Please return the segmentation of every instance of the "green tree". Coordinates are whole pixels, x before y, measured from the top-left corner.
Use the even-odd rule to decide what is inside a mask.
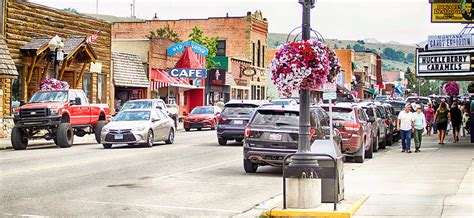
[[[352,49],[352,47],[349,43],[346,47],[346,49],[350,49],[348,50]]]
[[[406,57],[406,61],[410,63],[414,63],[415,59],[414,61],[415,58],[413,53],[408,53]]]
[[[333,47],[333,49],[339,49],[338,45],[335,43]]]
[[[217,37],[208,37],[203,35],[203,31],[198,27],[196,26],[192,29],[192,33],[189,36],[190,40],[202,45],[207,48],[208,48],[209,52],[207,56],[206,57],[206,68],[211,68],[218,67],[220,63],[218,63],[212,59],[216,56],[217,50]]]
[[[183,41],[179,38],[177,33],[167,25],[167,26],[163,28],[159,28],[155,31],[150,31],[148,35],[146,35],[147,38],[152,39],[157,37],[170,39],[171,40],[174,42],[179,42]]]

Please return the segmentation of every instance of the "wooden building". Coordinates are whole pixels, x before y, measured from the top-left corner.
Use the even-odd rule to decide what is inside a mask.
[[[2,0],[1,21],[1,32],[4,37],[19,74],[16,78],[2,80],[2,87],[11,91],[9,96],[6,91],[2,103],[4,115],[11,115],[12,105],[17,105],[19,100],[28,100],[37,89],[40,80],[48,75],[54,75],[53,71],[52,56],[55,53],[49,50],[48,43],[57,34],[63,41],[64,59],[57,64],[57,79],[67,81],[71,88],[84,89],[91,103],[111,103],[111,92],[108,87],[112,85],[111,68],[111,23],[87,16],[48,7],[33,3],[14,0]],[[97,32],[99,36],[90,43],[86,43],[85,38]]]
[[[4,99],[11,95],[11,91],[10,87],[8,83],[11,79],[14,79],[18,77],[18,73],[16,69],[15,65],[10,55],[8,48],[2,35],[0,35],[0,80],[3,82],[0,82],[0,103],[0,119],[1,119],[0,124],[0,137],[4,137],[8,135],[8,130],[12,128],[13,123],[11,119],[4,118],[4,106],[3,102],[8,102],[10,99]]]

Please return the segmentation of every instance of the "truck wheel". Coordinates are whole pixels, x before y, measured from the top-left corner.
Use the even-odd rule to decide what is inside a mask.
[[[11,136],[11,141],[12,147],[16,150],[24,150],[27,148],[28,142],[28,138],[26,134],[21,128],[15,127],[12,129]]]
[[[58,128],[57,133],[57,140],[59,147],[63,148],[67,148],[72,146],[74,138],[74,132],[70,124],[71,123],[61,123]]]
[[[223,138],[218,138],[218,141],[219,145],[226,145],[227,143],[227,139]]]
[[[254,163],[253,163],[249,160],[248,159],[244,159],[243,161],[244,169],[246,173],[254,173],[256,172],[258,168],[258,164]]]
[[[107,124],[106,121],[98,121],[98,122],[95,127],[94,134],[95,132],[95,138],[98,144],[102,143],[101,142],[101,132],[103,127]]]
[[[57,138],[54,138],[53,140],[56,145],[59,145],[58,142]]]
[[[172,129],[171,128],[168,135],[168,139],[164,142],[167,144],[173,144],[174,140],[174,130]]]

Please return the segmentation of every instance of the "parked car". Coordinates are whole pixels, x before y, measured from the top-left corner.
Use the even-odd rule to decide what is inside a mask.
[[[48,140],[54,140],[55,144],[62,148],[71,147],[74,140],[74,135],[82,137],[88,134],[95,134],[96,140],[100,144],[100,133],[103,127],[110,120],[108,104],[89,104],[88,100],[85,94],[82,90],[70,89],[68,90],[44,91],[36,92],[31,98],[28,104],[16,108],[14,112],[14,121],[15,125],[12,130],[11,137],[12,147],[16,150],[23,150],[27,148],[29,140],[41,138]]]
[[[272,102],[271,103],[275,105],[298,105],[298,101],[296,99],[290,98],[286,98],[282,99],[278,99],[272,100]]]
[[[218,119],[217,121],[218,116],[221,112],[221,108],[216,106],[201,106],[194,108],[191,112],[191,113],[186,116],[183,123],[185,131],[190,131],[190,129],[195,128],[199,131],[203,128],[209,128],[214,131],[218,124]]]
[[[386,124],[388,124],[388,128],[387,145],[390,146],[392,145],[395,140],[396,137],[398,137],[397,135],[399,134],[397,130],[397,117],[395,114],[394,108],[389,104],[388,103],[384,103],[381,105],[385,108],[386,116],[387,114]]]
[[[386,144],[386,139],[388,126],[387,126],[380,110],[376,105],[370,102],[369,103],[365,102],[363,103],[359,103],[359,106],[361,106],[368,116],[368,120],[372,125],[372,133],[373,143],[372,148],[374,152],[377,152],[379,148],[385,148]]]
[[[375,97],[375,101],[383,102],[389,100],[391,100],[392,99],[390,95],[380,95]]]
[[[178,112],[179,111],[174,108],[170,108],[166,105],[164,101],[160,99],[142,99],[138,100],[131,100],[126,102],[122,107],[120,111],[126,110],[129,109],[152,109],[163,110],[174,122],[175,128],[177,128],[178,118]]]
[[[283,158],[287,155],[296,152],[298,147],[299,127],[299,106],[285,106],[285,107],[271,105],[257,108],[245,129],[244,148],[244,157],[243,161],[244,169],[247,173],[255,173],[258,167],[267,165],[276,166],[281,166],[283,163]],[[311,129],[310,131],[311,143],[321,139],[328,139],[330,131],[328,117],[322,109],[318,107],[310,107],[310,119]],[[339,131],[334,129],[334,142],[336,146],[341,146],[342,140]]]
[[[221,113],[218,117],[217,136],[219,145],[226,145],[227,141],[231,140],[235,140],[238,142],[242,142],[244,138],[244,129],[256,108],[268,102],[267,101],[247,100],[233,100],[226,103]]]
[[[389,104],[393,107],[394,113],[395,116],[399,116],[398,115],[401,111],[405,109],[405,105],[408,104],[404,101],[389,100],[389,101],[384,102],[388,104]]]
[[[126,144],[131,145],[140,144],[151,148],[157,141],[163,141],[167,144],[171,144],[174,142],[175,130],[174,121],[161,110],[149,109],[126,109],[118,113],[108,124],[104,126],[101,132],[101,141],[104,148],[111,148],[113,144]]]
[[[425,106],[429,103],[431,104],[432,103],[431,98],[427,97],[415,96],[409,96],[411,97],[407,97],[405,101],[408,103],[412,103],[410,102],[415,101],[417,105],[418,104],[421,104]]]
[[[340,132],[343,140],[341,151],[345,156],[352,156],[356,162],[363,163],[366,158],[373,158],[372,139],[372,131],[371,133],[372,125],[368,121],[368,117],[361,107],[348,103],[340,103],[332,106],[332,118],[337,128]],[[322,105],[325,111],[329,111],[329,105]]]

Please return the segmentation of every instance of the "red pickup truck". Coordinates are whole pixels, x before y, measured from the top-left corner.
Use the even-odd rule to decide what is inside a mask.
[[[11,138],[12,147],[16,150],[25,150],[30,139],[39,139],[54,140],[55,144],[62,148],[71,147],[74,139],[74,135],[82,137],[88,134],[94,134],[98,143],[100,143],[100,135],[103,127],[110,119],[108,104],[89,104],[88,100],[85,94],[82,90],[69,89],[70,90],[40,91],[35,93],[31,98],[28,104],[23,105],[14,111],[14,121],[15,125],[12,131]]]

